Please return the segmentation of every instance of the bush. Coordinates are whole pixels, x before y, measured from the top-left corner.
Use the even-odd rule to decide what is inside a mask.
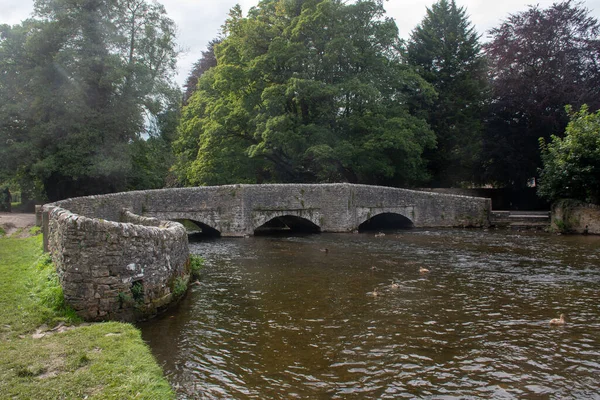
[[[552,134],[550,144],[540,138],[541,155],[543,163],[543,168],[540,172],[540,182],[538,190],[539,195],[551,201],[555,201],[561,198],[571,198],[590,203],[598,204],[600,200],[600,110],[595,113],[588,113],[588,108],[585,104],[578,112],[573,112],[570,106],[565,107],[570,117],[570,121],[566,129],[564,139]]]
[[[196,255],[191,254],[193,255],[190,255],[190,265],[191,279],[199,279],[201,271],[204,267],[205,260],[201,257]]]
[[[172,293],[175,298],[178,298],[183,296],[187,290],[187,280],[182,277],[177,277],[174,282],[173,289]]]

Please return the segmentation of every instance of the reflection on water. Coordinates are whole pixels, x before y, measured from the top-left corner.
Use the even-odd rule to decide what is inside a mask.
[[[326,234],[295,237],[260,237],[244,239],[221,239],[191,244],[192,251],[205,256],[208,262],[199,285],[194,285],[181,305],[162,317],[142,325],[143,334],[181,398],[279,399],[284,398],[324,399],[347,398],[571,398],[600,399],[600,237],[569,237],[496,231],[448,230],[412,230],[396,232],[377,238],[372,234]],[[547,322],[564,311],[568,322],[565,327],[550,327]],[[431,272],[420,275],[419,267],[427,267]],[[376,288],[380,296],[367,295]]]

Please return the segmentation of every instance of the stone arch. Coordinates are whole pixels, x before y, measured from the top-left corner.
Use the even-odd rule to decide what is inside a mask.
[[[320,226],[310,219],[303,216],[296,215],[285,213],[280,214],[282,215],[272,215],[269,217],[259,219],[261,223],[255,223],[254,230],[253,229],[254,234],[262,234],[272,232],[282,232],[287,231],[291,232],[314,233],[322,232]]]
[[[414,227],[413,221],[407,217],[397,212],[381,212],[374,215],[369,215],[359,224],[357,228],[359,232],[368,231],[374,231],[394,229],[409,229]]]
[[[172,219],[174,221],[182,224],[186,229],[188,235],[192,234],[196,236],[219,237],[221,236],[221,232],[217,229],[207,224],[202,222],[195,219],[189,218],[181,217]],[[194,226],[198,228],[196,231],[194,228]]]

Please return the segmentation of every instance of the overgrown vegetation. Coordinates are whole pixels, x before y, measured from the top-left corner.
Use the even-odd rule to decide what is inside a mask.
[[[201,272],[205,265],[205,260],[203,257],[193,254],[191,254],[189,259],[190,265],[190,273],[191,279],[199,279],[200,277]]]
[[[188,288],[188,280],[183,277],[176,277],[173,283],[173,288],[172,293],[175,298],[179,298],[183,296],[186,292]]]
[[[549,144],[542,138],[540,142],[542,152],[543,168],[540,172],[540,183],[538,193],[552,202],[562,198],[570,198],[589,203],[600,204],[600,111],[593,113],[588,113],[588,107],[584,105],[579,111],[573,111],[571,107],[567,107],[567,112],[570,116],[570,121],[567,127],[563,138],[552,134]]]
[[[64,303],[62,292],[49,257],[41,252],[41,236],[25,238],[0,238],[0,299],[0,389],[1,397],[25,399],[33,398],[46,399],[54,398],[123,399],[129,398],[172,399],[174,395],[155,360],[141,338],[139,331],[131,325],[117,322],[79,325],[79,319]]]

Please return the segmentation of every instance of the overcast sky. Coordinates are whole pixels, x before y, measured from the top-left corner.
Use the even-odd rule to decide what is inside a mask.
[[[198,59],[210,40],[217,36],[220,28],[226,18],[229,9],[237,3],[241,5],[245,14],[251,6],[257,5],[258,0],[163,0],[169,16],[177,23],[179,33],[178,42],[183,51],[179,60],[177,82],[182,85],[191,69],[191,65]],[[556,0],[536,0],[530,1],[508,0],[457,0],[457,4],[466,8],[471,21],[485,41],[487,30],[496,26],[510,14],[526,10],[528,4],[538,4],[543,8],[550,6]],[[407,39],[415,26],[423,19],[427,7],[434,3],[434,0],[389,0],[384,3],[388,15],[394,18],[398,26],[401,37]],[[33,0],[0,0],[0,23],[15,24],[28,17],[33,12]],[[583,2],[594,17],[600,20],[600,0],[590,0]]]

